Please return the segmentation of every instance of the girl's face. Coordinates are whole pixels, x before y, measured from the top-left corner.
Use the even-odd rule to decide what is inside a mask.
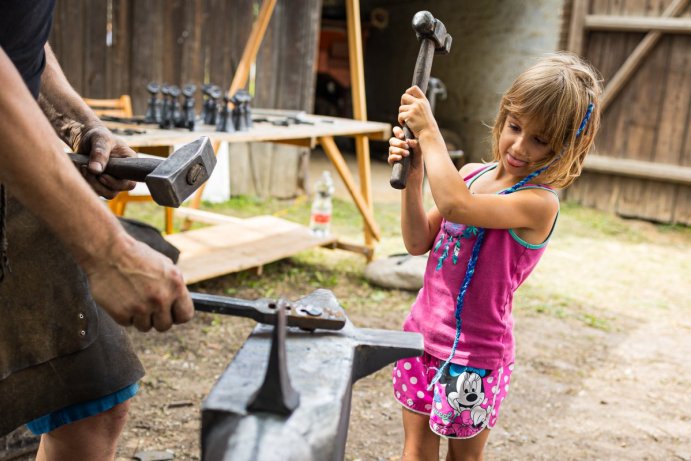
[[[535,170],[537,165],[553,153],[542,127],[525,117],[520,117],[509,112],[500,135],[498,146],[502,164],[506,171],[515,176],[525,176]]]

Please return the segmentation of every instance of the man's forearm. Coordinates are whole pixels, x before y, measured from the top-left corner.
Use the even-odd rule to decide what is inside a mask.
[[[39,99],[39,105],[60,138],[73,149],[77,149],[82,136],[89,128],[102,124],[97,116],[72,87],[65,76],[50,46],[46,43],[45,47],[46,59],[46,66],[41,81],[41,91]]]
[[[115,240],[124,238],[124,232],[118,222],[100,201],[62,151],[61,143],[29,92],[16,69],[0,47],[0,121],[0,177],[0,182],[7,186],[9,192],[40,218],[45,221],[69,248],[78,262],[87,263],[94,258],[105,253]],[[83,235],[90,235],[84,240]]]

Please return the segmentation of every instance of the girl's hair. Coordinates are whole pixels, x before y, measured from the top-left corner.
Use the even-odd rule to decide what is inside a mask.
[[[536,166],[536,170],[553,162],[547,170],[540,175],[540,182],[559,188],[567,187],[580,175],[585,157],[592,146],[600,124],[600,96],[602,92],[601,77],[596,70],[576,55],[571,53],[560,52],[547,55],[517,77],[502,98],[496,120],[492,132],[492,153],[495,161],[500,161],[499,139],[509,114],[530,120],[543,127],[553,154]],[[590,105],[593,109],[589,119],[579,136],[577,133]]]

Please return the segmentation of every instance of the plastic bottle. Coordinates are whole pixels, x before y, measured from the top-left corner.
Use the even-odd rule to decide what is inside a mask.
[[[309,226],[312,233],[317,236],[324,237],[330,234],[332,211],[332,198],[334,191],[334,186],[332,178],[329,171],[323,171],[321,178],[315,185],[314,190],[314,196],[311,209],[310,226]]]

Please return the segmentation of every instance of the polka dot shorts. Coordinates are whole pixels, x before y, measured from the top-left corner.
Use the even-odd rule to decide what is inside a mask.
[[[400,360],[394,364],[392,379],[395,399],[409,410],[430,416],[430,427],[436,434],[449,438],[471,438],[486,428],[491,428],[495,426],[501,404],[508,394],[511,374],[514,368],[513,363],[495,370],[485,370],[451,363],[430,392],[427,388],[441,365],[442,361],[425,353],[423,356]]]

